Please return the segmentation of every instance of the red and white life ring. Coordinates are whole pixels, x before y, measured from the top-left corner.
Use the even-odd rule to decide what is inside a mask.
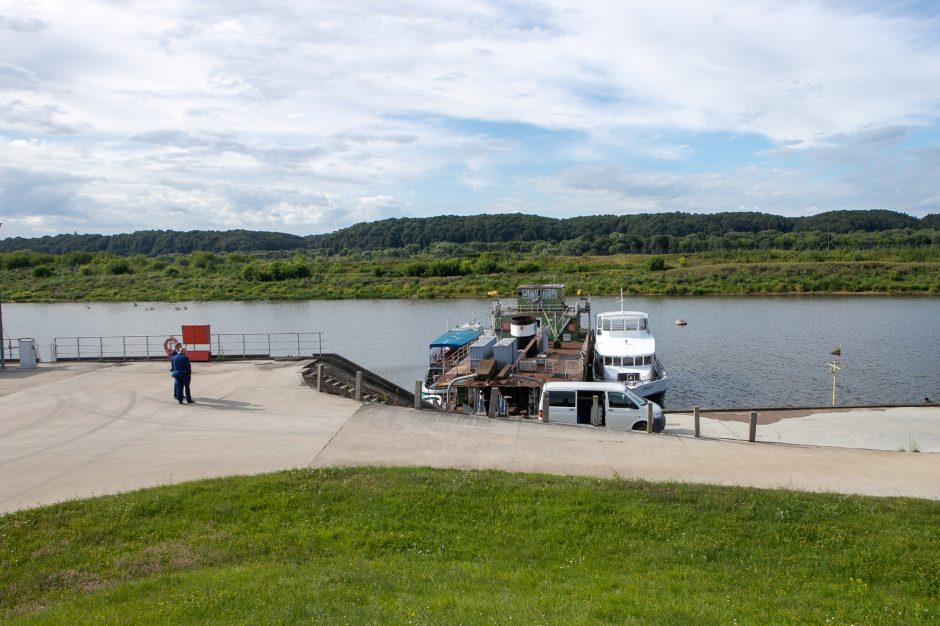
[[[163,347],[168,358],[170,357],[178,341],[175,337],[171,336],[164,341]]]

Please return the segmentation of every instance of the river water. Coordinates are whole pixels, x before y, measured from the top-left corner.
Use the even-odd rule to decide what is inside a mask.
[[[940,299],[905,297],[862,297],[772,296],[762,297],[629,298],[625,308],[649,313],[659,356],[671,377],[665,403],[670,408],[748,408],[829,405],[832,397],[831,352],[841,346],[842,356],[836,391],[838,405],[922,404],[926,396],[940,402]],[[212,333],[263,333],[324,332],[323,351],[338,353],[408,389],[422,377],[427,364],[427,344],[450,326],[475,319],[488,324],[489,301],[484,299],[449,300],[362,300],[246,303],[226,302],[70,304],[2,304],[4,335],[36,338],[41,358],[49,360],[54,337],[142,335],[179,335],[181,324],[210,324]],[[593,313],[621,308],[614,298],[592,298]],[[678,318],[688,321],[687,327],[674,325]]]

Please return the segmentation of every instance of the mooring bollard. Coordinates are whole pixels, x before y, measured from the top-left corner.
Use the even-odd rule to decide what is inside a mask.
[[[591,424],[596,427],[600,425],[599,410],[599,399],[597,395],[593,395],[592,398],[591,421]]]
[[[317,391],[320,392],[322,391],[323,367],[323,364],[319,363],[317,366]]]
[[[697,439],[701,437],[700,420],[700,411],[699,406],[693,406],[694,418],[694,435]]]
[[[752,411],[750,415],[749,442],[756,442],[757,416],[757,411]]]
[[[423,385],[421,380],[417,380],[415,383],[414,404],[414,410],[422,410],[422,389]]]
[[[543,423],[549,423],[550,419],[549,412],[549,392],[545,391],[542,395],[541,407],[542,407],[539,418]]]
[[[653,405],[651,401],[647,401],[647,420],[646,427],[647,433],[653,433]]]
[[[489,408],[487,413],[489,418],[495,418],[497,411],[497,390],[494,386],[491,390]]]
[[[362,401],[363,373],[361,370],[357,370],[356,375],[355,398],[356,401]]]

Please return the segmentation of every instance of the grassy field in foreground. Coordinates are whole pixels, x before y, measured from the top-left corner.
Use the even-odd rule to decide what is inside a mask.
[[[501,624],[924,624],[940,621],[940,502],[484,472],[370,468],[298,471],[196,482],[58,505],[0,516],[0,619],[17,623],[146,623]]]

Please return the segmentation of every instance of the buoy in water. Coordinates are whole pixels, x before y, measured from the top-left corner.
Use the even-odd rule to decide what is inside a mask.
[[[683,319],[677,319],[675,323],[676,325],[683,326],[687,325],[687,322]]]

